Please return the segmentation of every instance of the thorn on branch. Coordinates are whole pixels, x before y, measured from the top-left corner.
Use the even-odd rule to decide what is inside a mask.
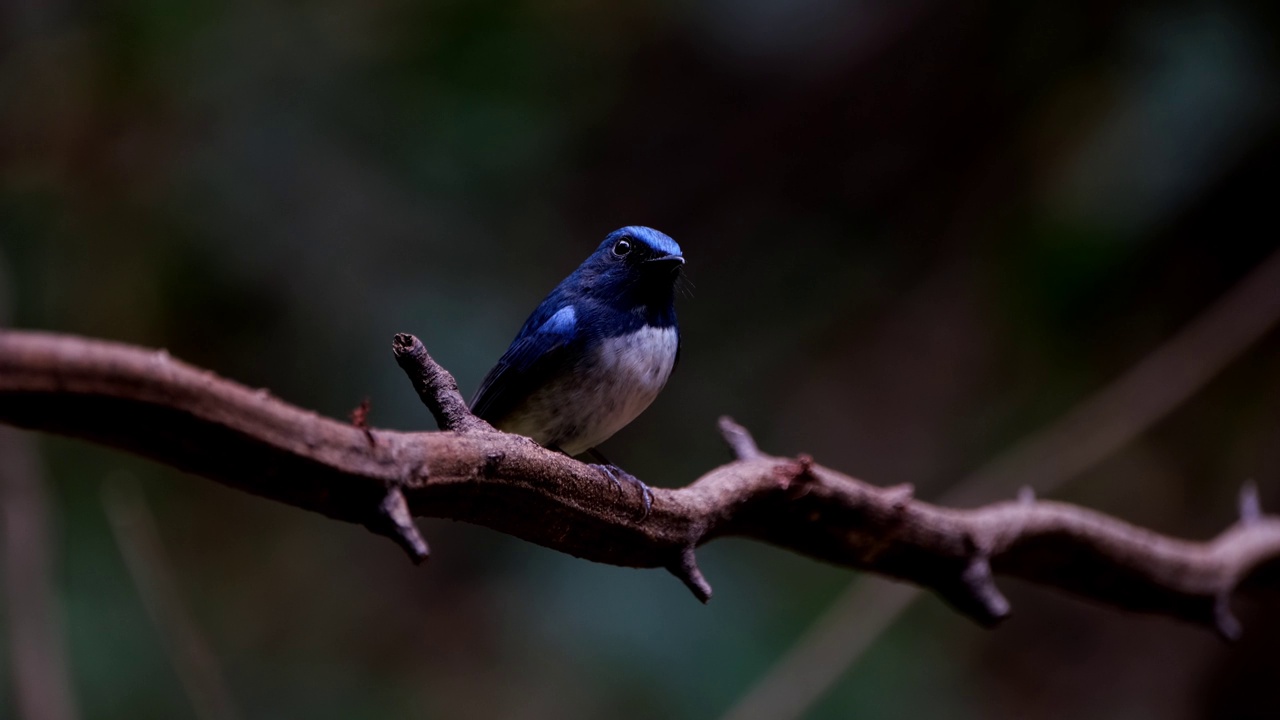
[[[376,518],[365,525],[373,532],[392,539],[405,550],[415,564],[420,564],[429,558],[429,548],[419,532],[408,507],[407,502],[401,490],[397,487],[391,487],[379,506]]]
[[[357,428],[363,431],[370,445],[375,445],[376,442],[368,423],[368,418],[371,407],[370,399],[366,396],[361,402],[350,414],[350,418],[353,425]]]
[[[962,575],[963,581],[987,616],[979,619],[986,624],[997,622],[1007,617],[1011,609],[1008,601],[995,585],[987,555],[976,555]]]
[[[1256,482],[1251,479],[1244,482],[1241,488],[1238,499],[1240,520],[1241,524],[1246,525],[1256,524],[1262,517],[1262,511]]]
[[[1017,501],[1020,505],[1027,506],[1035,504],[1036,498],[1036,494],[1034,489],[1029,485],[1024,485],[1018,490],[1017,497]]]
[[[973,556],[968,565],[961,574],[958,589],[950,592],[944,589],[942,594],[946,597],[960,610],[969,615],[983,626],[991,627],[1010,615],[1011,605],[995,585],[988,557],[985,553],[978,553]]]
[[[901,484],[884,488],[884,492],[891,504],[893,511],[900,519],[905,513],[909,504],[914,498],[914,485],[910,483]]]
[[[809,493],[811,483],[817,479],[812,472],[814,461],[809,454],[799,454],[791,465],[777,467],[774,471],[781,489],[787,492],[788,498],[793,500],[803,497]]]
[[[408,376],[423,403],[427,406],[441,430],[461,432],[496,432],[488,423],[474,415],[461,395],[456,381],[452,375],[433,360],[420,340],[411,334],[399,333],[393,338],[393,353],[398,364]]]
[[[1238,640],[1242,633],[1242,627],[1239,621],[1232,612],[1230,606],[1230,591],[1224,591],[1216,596],[1214,601],[1213,616],[1214,628],[1222,639],[1229,642]]]
[[[667,566],[667,569],[684,583],[700,602],[707,603],[712,595],[712,588],[701,572],[697,565],[694,546],[690,545],[683,549],[678,560]]]
[[[719,417],[718,426],[724,440],[737,459],[743,461],[757,459],[763,456],[752,436],[746,428],[738,424],[728,415]]]

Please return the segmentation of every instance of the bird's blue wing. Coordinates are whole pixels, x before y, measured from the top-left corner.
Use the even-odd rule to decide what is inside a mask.
[[[577,314],[572,305],[565,304],[546,318],[545,311],[531,316],[506,352],[484,379],[471,404],[471,409],[474,414],[492,423],[498,422],[565,363],[570,347],[578,337]]]

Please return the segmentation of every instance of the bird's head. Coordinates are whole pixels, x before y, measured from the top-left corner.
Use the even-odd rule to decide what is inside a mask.
[[[684,261],[679,245],[666,234],[645,226],[629,226],[611,232],[580,269],[585,290],[596,296],[611,302],[632,305],[670,304]]]

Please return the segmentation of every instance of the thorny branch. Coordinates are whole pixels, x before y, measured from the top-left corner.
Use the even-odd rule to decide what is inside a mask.
[[[734,535],[757,539],[833,563],[882,574],[931,589],[956,608],[986,626],[1002,620],[1011,608],[993,581],[995,576],[1019,577],[1123,609],[1160,613],[1211,627],[1229,639],[1240,632],[1228,604],[1234,589],[1245,581],[1280,585],[1280,518],[1261,514],[1252,485],[1241,492],[1241,520],[1207,543],[1167,537],[1078,506],[1026,497],[968,510],[950,509],[915,500],[909,487],[878,488],[823,466],[808,457],[780,458],[761,453],[745,429],[724,418],[720,429],[738,459],[711,470],[690,485],[676,489],[655,488],[651,515],[637,521],[638,490],[620,491],[594,469],[516,436],[498,432],[469,413],[453,379],[410,334],[397,336],[393,347],[397,360],[441,425],[441,432],[406,433],[341,424],[173,359],[167,353],[89,339],[25,331],[0,331],[0,422],[82,438],[124,449],[249,492],[364,526],[396,540],[417,561],[428,551],[411,518],[437,516],[482,525],[577,557],[622,566],[667,568],[705,602],[712,591],[696,564],[695,547],[718,537]]]

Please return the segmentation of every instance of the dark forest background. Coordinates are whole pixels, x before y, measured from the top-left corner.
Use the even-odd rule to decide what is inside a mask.
[[[390,358],[392,333],[415,332],[470,394],[534,305],[614,227],[654,225],[682,243],[694,291],[678,305],[684,337],[683,363],[654,407],[604,447],[613,460],[654,485],[681,486],[727,458],[714,419],[731,413],[772,453],[802,453],[877,484],[914,483],[921,498],[936,498],[985,460],[1043,428],[1143,359],[1280,247],[1274,219],[1280,176],[1280,5],[1242,1],[1153,3],[708,0],[693,2],[210,2],[10,0],[0,5],[0,250],[12,324],[150,345],[329,416],[344,417],[367,396],[374,426],[429,430],[432,421]],[[54,578],[75,701],[83,718],[192,718],[195,710],[123,557],[103,502],[102,486],[138,487],[151,510],[178,595],[221,670],[227,693],[244,718],[715,718],[743,697],[852,579],[852,574],[751,542],[718,540],[699,554],[717,596],[704,608],[667,574],[589,564],[475,527],[423,521],[434,558],[418,569],[383,538],[108,450],[50,436],[35,439],[49,503]],[[1236,603],[1247,635],[1230,647],[1201,628],[1111,610],[1006,580],[1016,614],[1002,629],[986,632],[927,596],[882,635],[807,716],[814,718],[1260,718],[1280,715],[1280,598],[1255,596]],[[1271,332],[1139,437],[1053,494],[1176,535],[1205,539],[1232,521],[1239,483],[1256,479],[1266,508],[1280,510],[1280,332]],[[13,682],[0,681],[0,716],[11,717]]]

